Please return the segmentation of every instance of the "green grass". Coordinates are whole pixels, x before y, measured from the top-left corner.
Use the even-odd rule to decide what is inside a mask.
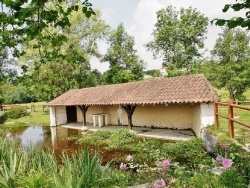
[[[31,103],[24,104],[20,104],[23,106],[27,106],[28,108],[29,115],[16,119],[12,119],[8,118],[5,122],[4,124],[7,125],[12,125],[13,123],[17,125],[18,124],[38,124],[49,125],[50,121],[49,112],[49,108],[45,108],[43,113],[43,111],[42,106],[47,103],[43,102],[39,102],[37,103],[33,103],[35,107],[35,112],[30,110]]]
[[[219,128],[214,127],[214,126],[209,128],[210,132],[215,135],[219,137],[221,139],[225,141],[229,141],[229,135],[228,124],[228,120],[221,117],[219,117]],[[240,143],[245,144],[250,143],[250,128],[248,128],[237,123],[234,123],[235,136],[235,140],[236,140]],[[239,109],[238,113],[238,117],[237,120],[250,124],[250,111]],[[223,108],[219,108],[219,114],[221,114],[227,116],[228,112],[228,110],[229,109],[221,107]]]
[[[223,99],[224,101],[229,99],[230,98],[229,93],[225,88],[219,89],[214,88],[222,101]],[[246,101],[250,101],[250,89],[248,89],[243,93],[243,97],[244,96],[246,97]]]

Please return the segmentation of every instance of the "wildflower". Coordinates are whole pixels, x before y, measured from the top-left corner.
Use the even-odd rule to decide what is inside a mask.
[[[166,186],[166,183],[164,179],[161,179],[161,182],[162,186]]]
[[[125,163],[121,163],[120,166],[120,170],[125,170],[126,168],[126,164]]]
[[[233,162],[231,159],[225,159],[227,158],[223,159],[222,164],[224,168],[228,169],[232,166]]]
[[[131,161],[133,157],[130,155],[129,154],[126,158],[126,161]]]
[[[162,163],[166,169],[170,166],[170,162],[168,160],[164,160]]]
[[[222,161],[222,160],[218,155],[216,158],[216,162],[219,163],[223,162]]]
[[[154,183],[154,188],[160,188],[161,187],[158,183]]]

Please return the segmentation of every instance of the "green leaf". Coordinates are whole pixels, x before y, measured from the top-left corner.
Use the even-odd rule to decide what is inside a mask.
[[[222,10],[223,12],[227,12],[230,7],[230,4],[226,4]]]
[[[82,10],[83,13],[86,13],[88,11],[87,8],[88,7],[83,7]]]
[[[219,19],[214,23],[219,26],[224,26],[226,22],[227,21],[223,19]]]
[[[229,28],[234,28],[238,26],[239,25],[241,25],[236,21],[230,20],[227,25]]]
[[[91,11],[87,11],[85,14],[88,19],[91,15],[93,13]]]
[[[242,17],[238,17],[234,20],[241,24],[243,23],[244,19]]]
[[[238,11],[242,9],[242,4],[238,3],[237,4],[233,4],[232,7],[234,10],[234,11]]]
[[[241,24],[241,27],[249,27],[250,25],[250,20],[246,20],[242,22],[244,23]]]

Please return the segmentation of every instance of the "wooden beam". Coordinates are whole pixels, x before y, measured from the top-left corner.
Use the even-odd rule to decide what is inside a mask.
[[[83,118],[83,126],[86,126],[86,113],[88,109],[89,106],[85,105],[80,105],[82,106],[79,106],[82,112]]]
[[[133,105],[122,105],[123,108],[126,112],[128,116],[128,129],[131,130],[132,130],[133,125],[132,122],[132,116],[134,111],[136,107],[136,105],[132,106]]]

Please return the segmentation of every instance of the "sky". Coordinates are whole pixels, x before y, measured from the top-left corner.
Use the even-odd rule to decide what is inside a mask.
[[[145,44],[153,40],[153,36],[151,35],[154,29],[154,26],[157,20],[156,17],[156,12],[170,5],[174,7],[179,11],[181,7],[186,8],[191,7],[195,8],[207,17],[210,21],[216,18],[230,18],[236,16],[243,16],[243,12],[235,12],[231,10],[225,13],[221,12],[225,4],[234,3],[237,1],[235,0],[88,0],[91,2],[94,9],[98,9],[101,11],[102,17],[111,27],[115,29],[120,23],[123,23],[128,34],[134,37],[135,41],[135,49],[137,50],[139,57],[145,61],[147,70],[154,69],[160,69],[162,64],[162,59],[160,58],[154,59],[151,51],[147,51]],[[208,31],[206,35],[205,46],[204,50],[205,56],[208,56],[210,51],[213,49],[214,45],[219,33],[221,34],[222,28],[218,26],[212,25],[209,23],[208,27]],[[106,71],[109,67],[109,63],[100,63],[98,59],[92,57],[91,62],[91,66],[93,69],[95,68],[102,72]],[[103,54],[106,52],[108,46],[103,40],[98,43],[100,52]]]

